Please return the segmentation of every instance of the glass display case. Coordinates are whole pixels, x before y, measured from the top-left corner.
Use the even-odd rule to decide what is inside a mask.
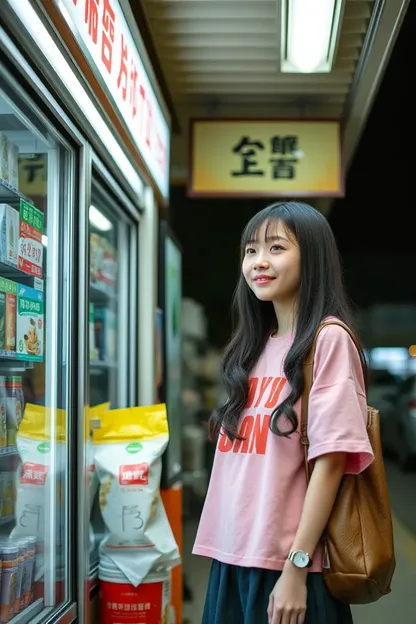
[[[135,347],[137,335],[137,225],[128,215],[122,194],[111,188],[110,182],[94,168],[92,181],[91,202],[89,209],[89,291],[88,307],[89,337],[89,373],[90,437],[87,441],[86,461],[91,463],[85,467],[90,474],[88,496],[89,500],[85,507],[90,510],[89,537],[89,556],[90,594],[94,595],[98,577],[99,547],[105,533],[99,502],[99,484],[95,474],[92,441],[92,430],[100,424],[94,417],[96,406],[113,409],[135,405],[137,401],[137,355]]]
[[[70,194],[66,193],[74,167],[74,153],[70,145],[54,131],[4,67],[0,64],[0,622],[32,622],[38,614],[49,615],[70,600],[70,566],[69,495],[70,485],[69,456],[71,451],[68,418],[68,392],[70,373],[67,366],[70,318],[70,295],[67,277],[71,251],[71,221],[73,214]]]

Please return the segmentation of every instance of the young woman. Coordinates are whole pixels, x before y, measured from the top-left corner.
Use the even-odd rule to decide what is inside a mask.
[[[302,366],[322,321],[338,320],[351,327],[350,312],[343,288],[340,261],[334,237],[326,219],[308,204],[286,201],[270,206],[254,216],[243,233],[241,243],[242,269],[235,295],[238,323],[224,355],[223,372],[228,399],[210,420],[211,433],[218,440],[210,483],[193,552],[213,559],[202,624],[350,624],[352,620],[349,605],[339,603],[328,594],[322,574],[322,552],[320,539],[326,526],[343,474],[359,474],[374,460],[366,429],[367,416],[363,357],[344,328],[338,325],[327,325],[318,335],[309,405],[309,460],[314,467],[308,488],[299,428],[301,398],[304,387]]]

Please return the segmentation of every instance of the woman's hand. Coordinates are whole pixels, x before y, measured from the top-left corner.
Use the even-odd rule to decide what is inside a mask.
[[[296,568],[291,562],[288,562],[285,567],[272,592],[269,599],[268,614],[269,624],[304,624],[306,614],[307,592],[306,583],[307,571]]]

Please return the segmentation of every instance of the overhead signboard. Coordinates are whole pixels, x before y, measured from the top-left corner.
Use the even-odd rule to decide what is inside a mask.
[[[190,143],[190,159],[188,193],[193,197],[339,197],[344,195],[344,184],[341,151],[341,135],[339,121],[304,120],[202,119],[191,121]]]
[[[166,199],[169,189],[169,169],[170,129],[161,108],[121,7],[119,0],[55,0],[62,15],[75,36],[93,72],[104,85],[113,105],[123,120],[149,172],[161,193]]]

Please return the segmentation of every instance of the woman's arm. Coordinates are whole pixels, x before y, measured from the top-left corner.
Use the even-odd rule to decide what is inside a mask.
[[[321,456],[316,459],[308,487],[304,503],[300,523],[291,550],[303,550],[312,558],[329,519],[341,481],[345,471],[347,455],[341,452]],[[291,562],[287,560],[282,574],[277,583],[270,597],[268,613],[270,623],[275,624],[285,623],[303,624],[306,610],[306,581],[308,570],[298,568]]]
[[[331,453],[320,457],[315,460],[303,507],[300,523],[291,550],[302,550],[312,557],[329,519],[346,465],[346,453]],[[285,567],[295,567],[289,560]]]

